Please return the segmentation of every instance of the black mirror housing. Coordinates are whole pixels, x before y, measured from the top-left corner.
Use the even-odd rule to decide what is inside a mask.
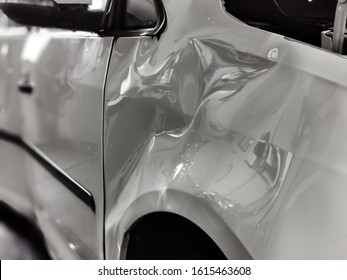
[[[80,4],[57,4],[52,0],[14,0],[16,1],[8,0],[0,0],[0,7],[7,16],[12,20],[20,24],[28,26],[37,26],[50,28],[61,28],[65,29],[95,32],[99,32],[103,29],[104,17],[104,11],[88,11],[88,5]]]

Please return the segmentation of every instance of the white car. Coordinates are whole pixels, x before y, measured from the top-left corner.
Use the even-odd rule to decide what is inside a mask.
[[[68,259],[347,259],[347,63],[344,46],[344,35],[346,2],[339,1],[335,18],[336,1],[292,1],[268,0],[259,1],[213,0],[110,0],[106,1],[0,0],[0,7],[12,20],[32,28],[14,26],[0,30],[0,200],[31,219],[42,231],[52,257]]]

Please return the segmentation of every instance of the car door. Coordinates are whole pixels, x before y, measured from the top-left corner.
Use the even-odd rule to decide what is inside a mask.
[[[97,259],[103,258],[103,199],[102,154],[103,87],[110,53],[114,36],[99,37],[96,33],[34,27],[29,33],[22,37],[14,36],[13,30],[7,30],[9,39],[3,35],[1,48],[3,55],[1,71],[16,71],[8,75],[9,81],[1,86],[12,87],[2,90],[2,111],[8,111],[7,115],[1,119],[5,142],[4,150],[14,149],[20,159],[13,165],[13,169],[23,180],[17,185],[24,184],[35,204],[31,210],[35,213],[37,221],[43,232],[52,255],[58,258],[74,258]],[[106,1],[93,1],[91,9],[106,9]],[[1,172],[2,184],[8,176],[5,172]],[[1,161],[3,165],[9,166],[4,154]],[[13,175],[9,184],[13,186],[16,179]],[[12,202],[5,197],[4,200],[13,206]],[[12,169],[9,167],[1,171]],[[2,80],[7,78],[2,75]]]
[[[55,168],[54,172],[59,172],[59,176],[52,176],[48,169],[34,161],[32,157],[27,157],[27,167],[28,177],[36,204],[36,213],[40,225],[47,234],[52,251],[59,257],[66,258],[103,258],[103,198],[102,153],[103,88],[113,37],[101,38],[96,34],[48,29],[41,29],[31,33],[26,40],[21,56],[22,77],[26,82],[31,92],[22,92],[21,101],[21,110],[25,117],[23,121],[23,137],[29,141]]]
[[[0,141],[0,168],[1,172],[0,181],[0,200],[8,203],[14,208],[23,212],[30,212],[32,208],[32,202],[29,190],[26,184],[26,179],[22,172],[17,172],[24,169],[23,153],[17,148],[9,144],[4,141],[4,131],[17,134],[21,132],[23,115],[19,108],[20,100],[20,96],[17,91],[17,82],[20,78],[20,62],[19,58],[21,54],[25,39],[28,35],[28,31],[26,27],[17,24],[12,21],[4,14],[0,10]]]

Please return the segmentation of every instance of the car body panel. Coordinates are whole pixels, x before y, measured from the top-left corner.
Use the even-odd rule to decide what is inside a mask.
[[[105,160],[106,224],[106,254],[108,258],[120,258],[124,234],[136,220],[148,213],[159,211],[168,211],[187,217],[207,232],[229,259],[235,257],[233,232],[255,259],[295,259],[347,258],[347,210],[345,201],[347,176],[343,161],[347,134],[344,129],[347,82],[345,75],[347,68],[346,59],[311,46],[247,26],[225,13],[222,2],[206,0],[164,1],[164,5],[167,14],[168,28],[159,38],[120,38],[114,46],[106,87]]]
[[[29,76],[34,87],[34,94],[22,96],[22,110],[26,116],[24,124],[23,136],[36,146],[40,151],[60,169],[80,184],[86,191],[90,192],[96,206],[95,213],[77,197],[55,180],[43,169],[31,164],[27,165],[33,168],[29,171],[33,174],[32,187],[38,210],[37,215],[42,215],[41,221],[45,219],[65,239],[65,243],[81,258],[103,258],[103,200],[102,156],[103,88],[113,37],[101,38],[94,34],[79,32],[41,30],[36,33],[31,33],[26,41],[22,57],[22,68]]]
[[[20,62],[19,58],[23,48],[24,41],[28,33],[27,28],[19,26],[13,26],[2,12],[0,12],[0,130],[5,130],[9,132],[19,134],[22,128],[23,116],[18,104],[20,103],[20,96],[17,91],[17,82],[20,78]],[[30,216],[33,216],[33,202],[26,178],[22,171],[19,175],[17,170],[24,170],[24,155],[20,149],[2,141],[0,147],[0,169],[2,173],[0,185],[0,198],[5,201],[17,210],[26,213]]]
[[[36,29],[27,34],[21,35],[9,40],[10,44],[19,44],[18,50],[15,55],[7,54],[2,62],[7,64],[2,69],[8,71],[12,69],[8,63],[16,63],[16,74],[11,73],[5,84],[8,88],[0,91],[4,100],[2,111],[7,111],[0,117],[4,133],[12,133],[21,137],[50,165],[90,195],[96,209],[92,209],[82,201],[46,170],[46,168],[23,149],[13,148],[16,152],[8,165],[16,159],[13,171],[17,170],[22,175],[15,179],[17,189],[5,182],[8,186],[0,198],[6,201],[13,190],[19,195],[18,189],[25,193],[26,198],[31,198],[31,211],[35,214],[41,228],[47,229],[50,233],[47,238],[52,254],[59,258],[103,258],[103,206],[102,149],[103,91],[109,57],[113,41],[112,37],[101,38],[94,33],[41,29]],[[16,86],[25,78],[34,89],[31,94],[21,93]],[[4,156],[9,151],[7,143],[3,143]],[[14,208],[22,210],[21,202],[15,203]],[[2,47],[6,42],[6,37],[2,36]],[[19,120],[15,126],[13,114]],[[10,51],[14,52],[17,48],[10,46]],[[65,245],[55,247],[56,243]]]
[[[347,135],[344,128],[346,119],[347,67],[346,58],[284,37],[248,26],[227,13],[221,0],[163,0],[167,18],[167,27],[160,36],[112,38],[89,33],[39,29],[21,38],[15,56],[1,56],[2,74],[12,68],[5,63],[15,63],[17,72],[7,78],[9,90],[2,86],[0,94],[6,105],[2,106],[1,128],[24,139],[22,151],[1,140],[0,145],[1,164],[6,164],[6,170],[16,167],[21,176],[12,173],[5,184],[22,187],[34,203],[32,209],[49,245],[52,255],[57,258],[117,259],[124,257],[124,235],[137,220],[149,213],[160,211],[175,213],[187,218],[206,232],[229,259],[240,259],[249,257],[237,252],[243,246],[255,259],[347,259],[346,159]],[[62,184],[65,179],[94,199],[95,209]],[[31,95],[18,93],[17,78],[27,80],[34,90]],[[0,200],[16,195],[17,191],[8,192],[1,184]],[[12,199],[13,207],[19,207],[23,200]],[[13,162],[6,162],[7,157],[13,158]],[[1,180],[8,175],[2,171]],[[7,42],[3,35],[0,42]]]

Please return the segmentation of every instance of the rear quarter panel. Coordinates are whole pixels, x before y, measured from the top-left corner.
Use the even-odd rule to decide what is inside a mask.
[[[164,0],[168,21],[167,29],[159,38],[119,38],[113,50],[106,89],[105,116],[106,241],[107,258],[119,258],[124,234],[137,219],[147,213],[158,211],[166,211],[183,215],[196,223],[212,237],[228,258],[234,258],[234,244],[230,233],[234,233],[255,259],[346,259],[347,246],[346,161],[346,143],[347,135],[344,125],[346,121],[347,63],[345,58],[286,38],[247,26],[226,13],[221,1],[199,0],[180,1]]]

